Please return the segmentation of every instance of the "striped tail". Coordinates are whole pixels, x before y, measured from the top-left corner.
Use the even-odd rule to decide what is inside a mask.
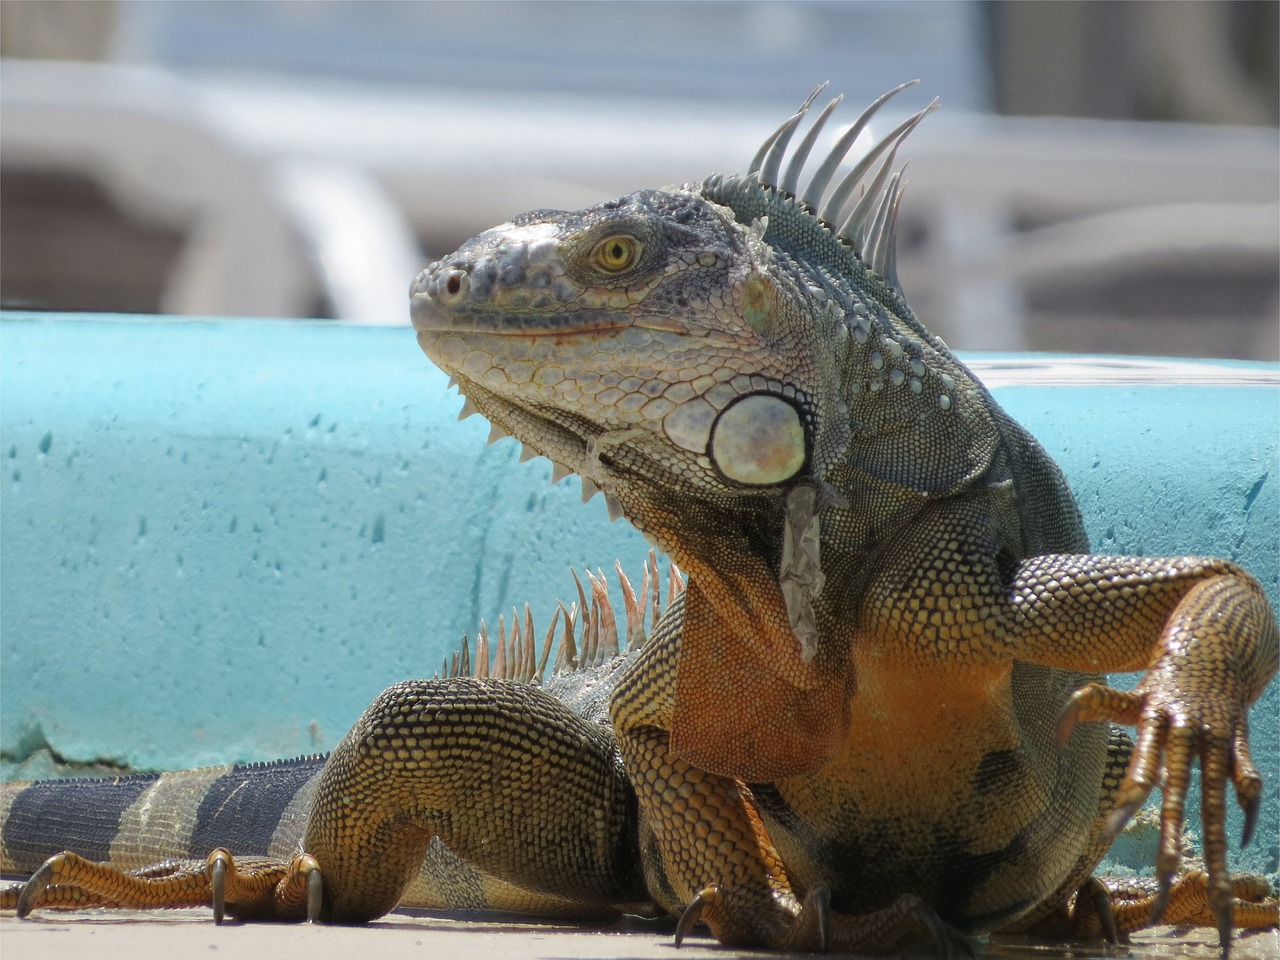
[[[316,780],[326,758],[321,755],[265,763],[239,764],[159,774],[144,774],[112,778],[9,782],[0,786],[0,873],[26,878],[48,858],[64,850],[73,850],[90,860],[109,863],[128,871],[170,858],[204,857],[216,847],[226,847],[238,855],[263,855],[288,860],[299,847]]]

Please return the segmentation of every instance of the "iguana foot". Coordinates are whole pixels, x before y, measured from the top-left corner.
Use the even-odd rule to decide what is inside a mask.
[[[741,917],[735,922],[733,898],[717,883],[700,891],[689,903],[680,916],[674,936],[674,945],[680,948],[686,935],[699,923],[706,925],[721,942],[727,945],[759,943],[759,932],[753,929],[743,936]],[[823,887],[809,893],[789,930],[774,937],[775,946],[819,952],[825,952],[829,949],[830,925],[829,892]]]
[[[1275,671],[1277,655],[1276,625],[1257,582],[1222,565],[1222,571],[1205,577],[1184,593],[1167,621],[1155,659],[1134,692],[1122,692],[1095,682],[1079,689],[1067,704],[1058,733],[1063,744],[1078,721],[1106,720],[1138,727],[1128,772],[1115,795],[1115,807],[1102,832],[1103,843],[1112,841],[1157,785],[1161,787],[1160,842],[1155,866],[1158,885],[1150,906],[1150,922],[1169,921],[1165,914],[1180,865],[1186,795],[1195,764],[1201,766],[1204,874],[1205,908],[1217,928],[1224,955],[1229,951],[1235,898],[1227,861],[1226,812],[1228,784],[1232,782],[1245,815],[1242,844],[1248,843],[1258,816],[1263,780],[1248,751],[1247,710]]]
[[[314,858],[306,854],[296,854],[287,866],[277,861],[259,861],[256,857],[237,862],[225,848],[219,848],[210,854],[205,865],[210,887],[210,901],[214,914],[215,923],[221,923],[227,911],[240,918],[295,920],[304,918],[312,923],[319,921],[322,903],[323,887],[321,870]]]
[[[236,860],[226,849],[218,848],[205,860],[169,860],[137,870],[125,871],[66,852],[51,857],[27,881],[4,890],[3,906],[12,906],[20,919],[41,908],[74,909],[102,906],[135,909],[145,909],[211,906],[217,923],[227,914],[243,919],[289,920],[318,919],[321,901],[321,873],[313,857],[299,854],[289,863],[262,857],[247,857]]]
[[[782,950],[884,953],[918,945],[931,945],[944,960],[974,956],[973,946],[965,935],[940,919],[934,910],[916,896],[902,895],[889,907],[869,914],[853,916],[831,912],[829,891],[821,887],[810,891],[805,898],[792,926],[771,946]],[[719,885],[712,885],[699,892],[682,913],[675,934],[675,946],[680,946],[685,936],[699,921],[707,924],[722,944],[757,943],[757,931],[751,931],[745,938],[737,934],[730,899]]]
[[[1263,781],[1249,754],[1244,726],[1247,702],[1232,703],[1230,695],[1211,699],[1184,696],[1174,683],[1166,690],[1159,675],[1150,675],[1136,691],[1124,692],[1093,683],[1077,692],[1067,706],[1060,729],[1061,741],[1080,720],[1107,719],[1139,728],[1128,773],[1116,794],[1116,806],[1104,829],[1104,839],[1113,840],[1158,784],[1162,786],[1159,851],[1156,862],[1157,883],[1148,914],[1148,923],[1161,922],[1181,860],[1180,840],[1185,819],[1185,800],[1193,766],[1198,758],[1202,768],[1206,908],[1210,911],[1225,951],[1233,925],[1231,881],[1226,862],[1225,813],[1228,781],[1234,782],[1241,806],[1245,811],[1243,842],[1250,840]]]
[[[1160,905],[1160,884],[1156,878],[1090,877],[1071,900],[1054,913],[1031,924],[1007,931],[1039,937],[1077,941],[1106,941],[1110,943],[1129,943],[1129,934],[1160,923],[1176,926],[1217,927],[1217,919],[1209,904],[1209,878],[1204,870],[1190,870],[1178,876],[1170,885],[1167,899]],[[1241,875],[1231,879],[1233,923],[1236,929],[1274,929],[1280,919],[1280,901],[1273,897],[1267,879],[1252,875]],[[1163,915],[1157,920],[1153,918],[1153,911],[1159,904]]]
[[[976,955],[971,941],[964,933],[941,919],[933,908],[915,895],[902,895],[888,907],[870,914],[855,916],[833,913],[826,922],[829,926],[828,949],[843,952],[883,953],[900,951],[912,946],[932,946],[938,955],[946,960],[963,957],[971,958]],[[811,906],[811,897],[806,899],[801,919]]]
[[[1217,926],[1217,920],[1210,902],[1210,879],[1204,870],[1191,870],[1178,876],[1169,886],[1162,902],[1160,885],[1155,878],[1097,878],[1108,892],[1116,926],[1122,932],[1131,932],[1151,925],[1159,917],[1159,922],[1174,925]],[[1238,929],[1273,928],[1280,924],[1280,901],[1271,895],[1270,887],[1265,878],[1252,875],[1239,875],[1231,879],[1231,907],[1233,926]]]

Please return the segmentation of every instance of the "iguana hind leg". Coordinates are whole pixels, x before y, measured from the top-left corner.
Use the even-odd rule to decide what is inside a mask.
[[[418,872],[433,838],[439,838],[453,855],[475,867],[482,883],[485,876],[501,878],[502,901],[485,904],[493,909],[520,909],[510,891],[529,891],[531,904],[548,901],[580,906],[584,916],[646,899],[639,871],[632,797],[609,728],[580,718],[555,697],[530,684],[466,677],[396,684],[377,698],[333,753],[322,773],[303,846],[321,866],[324,878],[323,919],[346,923],[368,920],[392,910]]]
[[[1153,913],[1160,902],[1160,883],[1155,877],[1119,877],[1090,875],[1108,849],[1107,825],[1116,807],[1117,795],[1132,759],[1133,741],[1123,729],[1113,726],[1110,732],[1108,758],[1091,852],[1085,857],[1062,890],[1035,912],[1002,931],[1085,940],[1123,941],[1127,934],[1154,925]],[[1214,927],[1218,923],[1209,906],[1209,877],[1203,869],[1187,869],[1172,879],[1160,923]],[[1231,878],[1233,924],[1238,930],[1276,927],[1279,905],[1264,877],[1242,874]],[[1083,884],[1078,877],[1089,874]]]
[[[1160,883],[1155,877],[1131,878],[1099,878],[1109,897],[1117,929],[1123,933],[1135,931],[1151,925],[1153,912],[1161,898]],[[1210,902],[1210,881],[1206,870],[1192,869],[1177,876],[1172,882],[1163,906],[1162,923],[1173,925],[1216,926],[1216,918]],[[1236,875],[1231,878],[1232,912],[1234,925],[1236,929],[1275,928],[1280,920],[1280,902],[1274,897],[1266,878],[1254,875]]]
[[[1091,877],[1059,911],[1043,916],[1034,924],[1022,924],[1000,932],[1019,932],[1041,937],[1128,942],[1126,935],[1153,926],[1153,911],[1161,900],[1159,881],[1153,877]],[[1159,922],[1167,925],[1214,927],[1218,921],[1209,900],[1209,878],[1204,870],[1187,870],[1171,882]],[[1231,878],[1231,901],[1233,924],[1236,929],[1274,929],[1280,921],[1280,902],[1274,897],[1267,879],[1253,875],[1238,875]]]

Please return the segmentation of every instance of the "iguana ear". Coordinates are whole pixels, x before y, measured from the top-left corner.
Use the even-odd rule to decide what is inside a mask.
[[[806,660],[788,622],[788,616],[775,581],[761,565],[764,581],[750,586],[754,601],[768,595],[776,599],[753,604],[752,622],[743,622],[731,597],[716,597],[717,603],[703,593],[697,580],[692,580],[686,594],[680,658],[677,669],[675,705],[672,716],[670,747],[676,755],[702,769],[749,782],[763,782],[815,770],[831,759],[847,736],[853,677],[850,671],[825,671],[818,660]],[[827,659],[848,664],[849,657]]]

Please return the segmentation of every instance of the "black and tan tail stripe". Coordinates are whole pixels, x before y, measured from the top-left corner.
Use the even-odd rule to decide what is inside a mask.
[[[316,779],[326,759],[321,755],[267,763],[240,764],[161,774],[145,774],[115,778],[8,783],[0,787],[0,871],[7,876],[27,876],[52,855],[69,849],[87,858],[131,870],[168,858],[203,857],[220,845],[239,855],[266,855],[287,859],[299,847]]]

